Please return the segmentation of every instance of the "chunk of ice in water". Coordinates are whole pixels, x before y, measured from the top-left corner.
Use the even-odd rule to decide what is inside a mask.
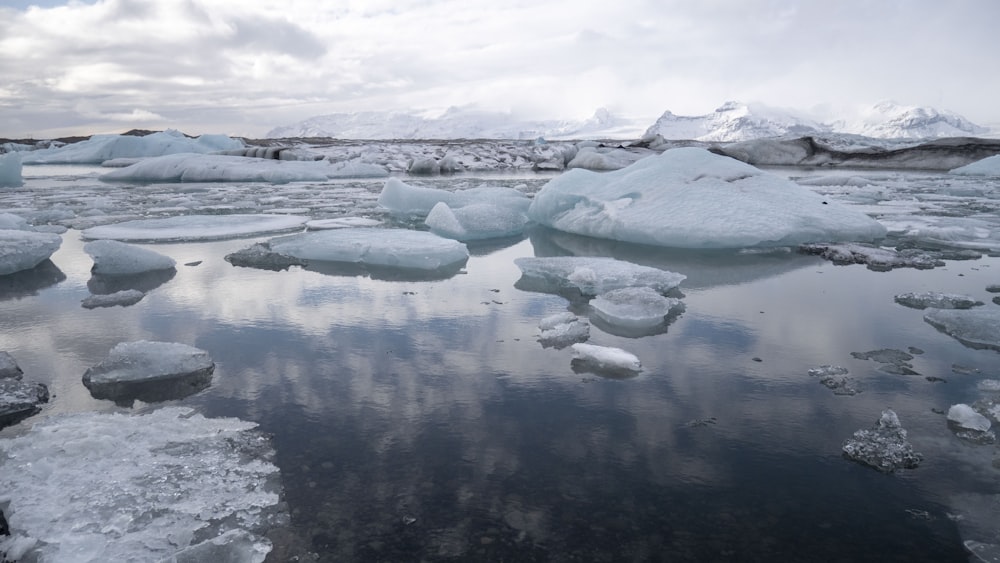
[[[582,343],[576,343],[571,346],[574,357],[574,361],[603,370],[615,372],[641,372],[641,363],[635,355],[619,348]]]
[[[490,187],[482,187],[453,191],[408,185],[397,178],[391,178],[386,181],[377,203],[397,216],[425,218],[437,203],[443,202],[453,209],[459,208],[472,204],[491,204],[510,209],[526,211],[532,202],[525,194],[512,188]]]
[[[21,379],[23,372],[13,357],[7,351],[0,351],[0,379]]]
[[[16,423],[25,418],[39,412],[41,404],[48,402],[49,396],[48,389],[44,384],[21,381],[20,378],[2,378],[0,382],[0,428]]]
[[[420,270],[437,270],[464,263],[470,256],[465,245],[457,241],[440,237],[428,232],[398,229],[348,228],[343,229],[309,232],[272,239],[269,243],[270,250],[279,254],[308,261],[342,262]]]
[[[969,309],[973,307],[983,305],[983,303],[969,296],[959,294],[936,292],[908,292],[910,293],[897,294],[894,298],[895,302],[908,307],[918,309],[934,308],[939,309]]]
[[[61,246],[62,238],[58,234],[18,230],[2,229],[0,233],[0,276],[9,274],[33,268],[49,258]]]
[[[685,279],[684,275],[610,258],[596,257],[524,257],[515,259],[515,264],[521,269],[523,276],[517,284],[527,286],[532,290],[555,293],[573,289],[586,296],[593,296],[617,289],[642,286],[649,287],[658,292],[664,293],[676,287]]]
[[[539,324],[540,333],[539,340],[543,347],[563,348],[572,344],[585,341],[590,337],[590,326],[586,323],[579,321],[578,317],[572,313],[566,312],[545,317]]]
[[[145,293],[139,290],[133,289],[127,289],[104,295],[92,295],[82,300],[82,307],[89,309],[119,306],[128,306],[136,304],[145,297]]]
[[[111,349],[107,357],[98,364],[86,370],[83,376],[83,383],[96,398],[120,399],[141,395],[153,385],[174,381],[184,381],[195,391],[207,386],[215,367],[207,352],[194,347],[179,343],[163,342],[137,341],[120,343]]]
[[[950,407],[947,414],[947,419],[962,428],[969,430],[974,430],[980,432],[985,432],[990,430],[991,424],[988,418],[977,412],[970,406],[966,404],[955,404]]]
[[[912,445],[908,442],[906,430],[902,427],[897,415],[890,409],[885,409],[876,424],[872,429],[856,431],[852,438],[845,441],[842,447],[844,455],[848,458],[886,473],[890,473],[901,468],[916,468],[923,459],[922,455],[913,451]]]
[[[17,187],[23,185],[21,156],[17,151],[4,154],[0,154],[0,187]]]
[[[590,306],[601,319],[613,325],[634,328],[647,328],[654,327],[663,323],[668,315],[684,306],[680,299],[664,297],[656,291],[648,287],[627,287],[606,292],[599,295],[590,302]]]
[[[1000,350],[1000,309],[993,307],[985,307],[967,310],[934,309],[925,314],[923,318],[926,322],[971,348]]]
[[[83,250],[92,257],[94,264],[91,271],[95,274],[106,275],[129,275],[174,268],[176,262],[171,258],[154,251],[113,240],[96,240],[84,245]]]
[[[142,219],[88,228],[81,233],[84,239],[110,239],[122,241],[139,242],[203,241],[245,237],[300,229],[308,221],[309,217],[290,215],[256,214],[254,215],[235,214],[231,215],[199,215],[179,216],[157,219]]]
[[[444,201],[433,206],[424,223],[437,235],[461,241],[481,240],[515,236],[521,234],[528,222],[526,214],[519,209],[492,204],[472,204],[452,210]]]

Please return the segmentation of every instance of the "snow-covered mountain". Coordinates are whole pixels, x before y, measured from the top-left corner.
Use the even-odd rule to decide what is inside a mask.
[[[339,113],[313,117],[291,125],[272,129],[266,138],[307,137],[330,137],[342,139],[365,139],[369,140],[404,139],[533,139],[540,137],[548,139],[591,139],[638,138],[649,121],[620,117],[612,114],[604,108],[598,109],[593,116],[585,120],[545,120],[529,121],[519,120],[509,113],[454,107],[437,116],[414,111]]]
[[[791,136],[801,136],[829,132],[829,127],[788,111],[771,108],[757,104],[751,105],[729,101],[709,114],[697,116],[679,116],[667,111],[651,126],[647,129],[644,136],[660,135],[665,139],[682,139],[712,142],[734,142],[765,138]]]
[[[957,114],[928,107],[906,106],[890,101],[883,101],[864,111],[857,120],[833,122],[830,126],[839,132],[857,134],[869,137],[915,139],[982,135],[988,133],[989,129],[973,123]]]

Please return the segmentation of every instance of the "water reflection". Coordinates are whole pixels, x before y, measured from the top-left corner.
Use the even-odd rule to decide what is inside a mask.
[[[177,272],[174,268],[146,272],[137,274],[119,275],[93,274],[87,284],[88,288],[93,295],[106,295],[126,290],[137,290],[145,293],[157,288],[173,279]]]
[[[59,283],[66,279],[65,275],[51,260],[47,259],[32,269],[19,271],[8,275],[0,276],[0,301],[22,298],[35,295],[41,290]]]

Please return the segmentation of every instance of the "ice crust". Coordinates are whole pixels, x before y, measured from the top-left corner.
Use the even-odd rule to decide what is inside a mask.
[[[11,153],[0,154],[0,187],[17,187],[23,185],[22,170],[22,162],[20,153],[16,152],[9,152]]]
[[[91,271],[95,274],[106,275],[125,275],[138,274],[151,271],[171,269],[175,267],[175,261],[171,258],[154,251],[113,240],[95,240],[84,245],[84,251],[92,257],[94,264]]]
[[[567,291],[576,291],[585,296],[594,296],[610,291],[627,287],[648,287],[660,293],[664,293],[676,287],[685,279],[684,275],[610,258],[598,257],[523,257],[515,259],[515,263],[521,270],[523,275],[518,284],[537,291],[556,293]]]
[[[338,218],[308,221],[305,226],[311,230],[319,230],[338,229],[356,227],[373,227],[382,224],[379,220],[361,217],[342,217]]]
[[[1000,155],[994,155],[961,167],[950,170],[951,174],[975,176],[1000,176]]]
[[[348,228],[343,229],[307,232],[273,239],[269,242],[270,251],[278,254],[308,261],[339,262],[417,270],[436,270],[462,264],[468,259],[469,254],[465,245],[457,241],[440,237],[432,233],[399,229]]]
[[[86,239],[109,239],[134,242],[163,242],[215,240],[253,236],[299,229],[308,221],[308,217],[292,215],[258,214],[247,215],[241,214],[231,215],[194,215],[178,216],[159,219],[142,219],[84,229],[81,236]]]
[[[140,415],[89,413],[56,416],[37,423],[24,436],[0,441],[0,501],[10,528],[10,536],[0,538],[0,552],[17,561],[128,561],[193,560],[188,549],[207,541],[229,544],[232,548],[214,551],[213,561],[262,561],[271,544],[261,535],[287,518],[278,508],[280,487],[278,469],[272,462],[273,450],[265,437],[252,429],[257,425],[234,418],[208,419],[188,408],[171,407]],[[233,530],[241,530],[260,547],[251,551],[234,544]]]
[[[583,343],[576,343],[571,346],[575,362],[581,365],[603,371],[627,373],[635,373],[641,371],[641,363],[635,355],[619,348]]]
[[[532,202],[524,193],[512,188],[493,187],[485,186],[453,191],[409,185],[396,178],[390,178],[386,182],[378,199],[378,204],[387,209],[394,215],[411,218],[426,218],[436,204],[443,202],[453,210],[472,204],[489,204],[512,210],[526,211]]]
[[[192,140],[174,129],[143,136],[117,135],[96,135],[86,140],[62,146],[36,150],[24,153],[23,164],[97,164],[110,159],[153,157],[181,153],[206,153],[223,150],[239,149],[244,146],[242,141],[222,135],[203,135]]]
[[[628,287],[605,292],[590,301],[590,305],[596,315],[610,324],[629,328],[650,328],[663,324],[667,316],[681,308],[683,304],[680,299],[664,297],[658,292],[648,287]]]
[[[933,309],[924,315],[925,321],[971,348],[1000,350],[1000,310],[994,307],[964,310]]]
[[[970,296],[965,295],[937,292],[910,292],[896,295],[894,298],[895,302],[908,307],[918,309],[934,308],[937,309],[969,309],[973,307],[984,305],[983,303]]]
[[[867,430],[860,430],[854,433],[853,437],[845,441],[842,448],[844,455],[848,458],[886,473],[891,473],[900,468],[916,468],[923,459],[922,455],[913,451],[912,445],[908,442],[906,430],[902,427],[897,415],[890,409],[885,409],[874,427]]]
[[[622,170],[601,174],[585,171],[571,170],[549,181],[535,197],[527,214],[532,220],[559,230],[587,236],[668,247],[695,248],[736,248],[758,246],[783,246],[820,241],[870,241],[883,237],[887,231],[883,226],[863,213],[831,201],[801,186],[730,158],[696,148],[681,148],[665,151],[662,155],[645,158]]]
[[[472,204],[452,210],[445,202],[440,202],[432,208],[424,222],[436,235],[461,241],[469,241],[516,236],[521,234],[528,222],[527,214],[517,208],[485,203],[481,204]]]
[[[16,272],[33,268],[49,258],[61,246],[62,238],[58,234],[20,230],[0,229],[0,276],[11,274]]]

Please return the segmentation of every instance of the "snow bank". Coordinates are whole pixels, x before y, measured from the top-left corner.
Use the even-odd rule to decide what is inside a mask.
[[[996,176],[1000,177],[1000,155],[994,155],[961,167],[950,170],[949,173],[961,175],[980,176]]]
[[[182,153],[145,159],[126,167],[117,169],[100,177],[104,181],[145,182],[263,182],[275,184],[303,181],[327,181],[334,170],[327,162],[267,160],[249,157]]]
[[[464,241],[481,240],[515,236],[521,234],[528,222],[527,215],[520,209],[485,203],[467,205],[454,210],[442,201],[432,208],[424,222],[432,232],[443,237]]]
[[[198,215],[180,216],[158,219],[144,219],[94,227],[81,231],[84,239],[109,239],[134,242],[161,242],[217,240],[259,235],[299,229],[309,220],[306,216],[262,214],[251,215],[232,214],[234,215]]]
[[[110,275],[128,275],[174,268],[176,262],[171,258],[151,250],[138,247],[113,240],[99,240],[84,244],[84,251],[92,257],[94,264],[91,271],[95,274]]]
[[[22,172],[22,161],[20,153],[14,152],[9,153],[0,154],[0,187],[16,187],[23,185]]]
[[[11,535],[0,538],[0,552],[6,552],[9,559],[28,561],[138,561],[185,560],[181,552],[206,541],[230,546],[216,551],[212,560],[262,562],[271,544],[260,535],[288,517],[279,511],[280,475],[272,460],[274,453],[266,437],[252,429],[257,425],[232,418],[208,419],[187,408],[164,408],[145,415],[86,413],[53,417],[38,423],[23,436],[0,441],[3,470],[0,474],[0,505],[4,505]],[[232,530],[242,530],[260,546],[250,557],[242,542],[232,542]]]
[[[983,307],[974,309],[964,310],[934,309],[924,315],[924,320],[928,323],[961,342],[971,348],[1000,350],[1000,309]]]
[[[23,154],[23,164],[98,164],[104,161],[119,158],[130,158],[153,157],[181,153],[206,153],[216,151],[238,149],[244,146],[242,141],[222,135],[205,135],[192,139],[175,130],[169,130],[140,137],[127,135],[96,135],[87,140],[58,147],[36,150]]]
[[[515,259],[515,264],[521,269],[523,276],[516,284],[520,287],[540,292],[557,293],[568,291],[575,291],[585,296],[593,296],[617,289],[628,287],[648,287],[660,293],[664,293],[676,287],[685,279],[685,275],[609,258],[597,257],[524,257]]]
[[[50,257],[60,247],[62,240],[61,236],[51,233],[4,229],[0,229],[0,276],[33,268]]]
[[[524,194],[516,189],[495,187],[481,187],[455,191],[450,191],[409,185],[396,178],[391,178],[386,181],[377,203],[387,209],[396,216],[425,218],[437,204],[442,202],[455,209],[474,204],[490,204],[510,210],[526,211],[532,201]]]
[[[269,243],[270,250],[278,254],[308,261],[341,262],[378,266],[429,271],[452,267],[463,263],[470,257],[466,246],[458,241],[443,238],[428,232],[399,229],[346,228],[334,230],[314,231],[272,239]]]
[[[865,214],[830,201],[790,181],[766,173],[746,164],[696,148],[682,148],[666,151],[660,156],[646,158],[622,170],[600,174],[587,171],[571,170],[547,183],[536,196],[528,212],[530,219],[559,230],[594,237],[661,246],[691,248],[735,248],[761,245],[782,246],[814,241],[871,240],[885,236],[885,228]]]

